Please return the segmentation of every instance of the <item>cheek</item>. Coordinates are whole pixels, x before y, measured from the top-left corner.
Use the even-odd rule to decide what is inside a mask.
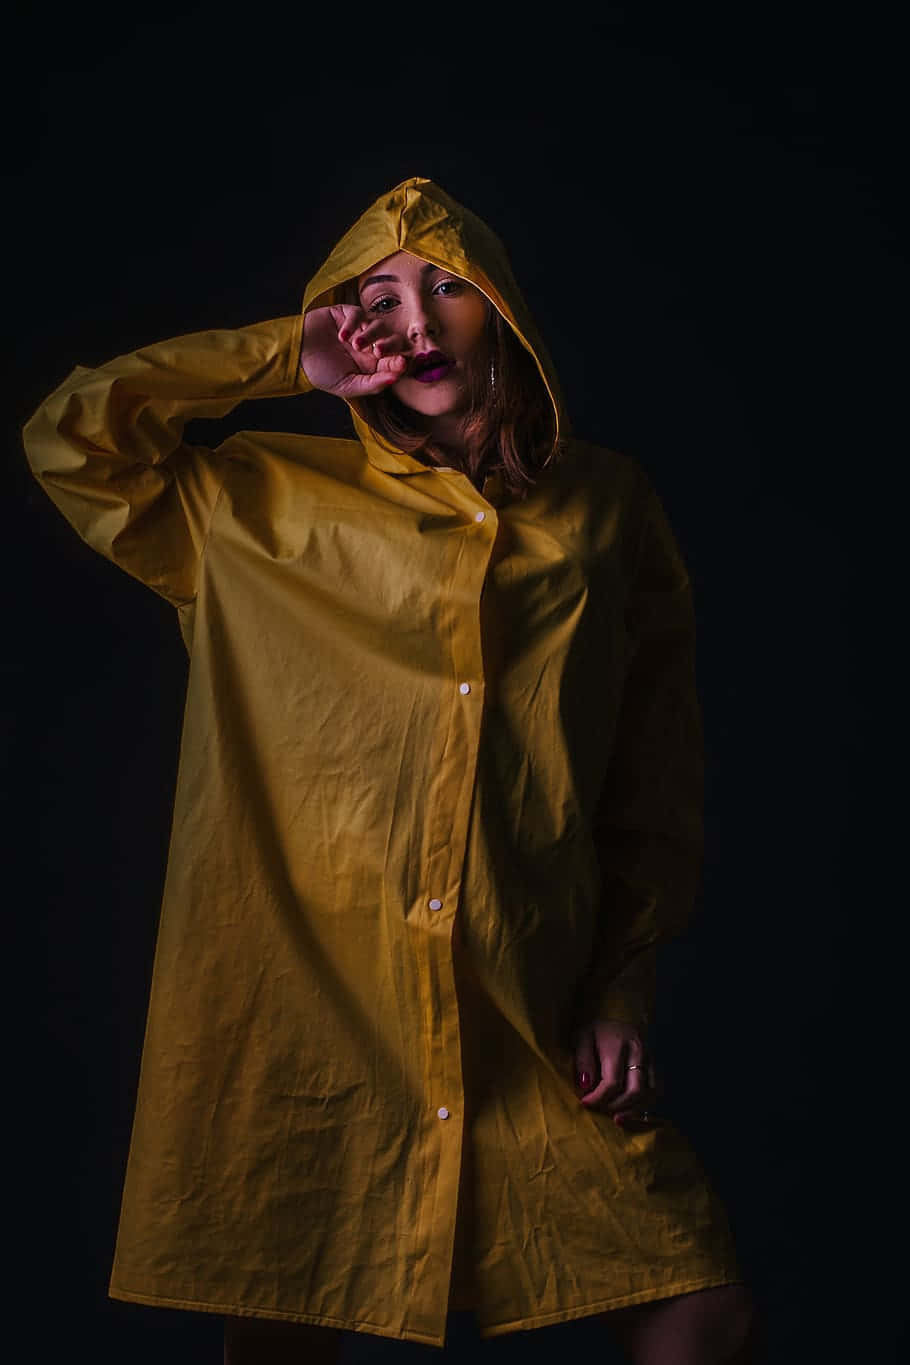
[[[479,342],[485,331],[487,312],[486,302],[481,297],[470,300],[464,311],[461,321],[461,332],[465,342],[468,346],[472,347]]]

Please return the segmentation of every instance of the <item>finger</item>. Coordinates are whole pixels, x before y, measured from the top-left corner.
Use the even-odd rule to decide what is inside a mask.
[[[624,1110],[612,1115],[612,1121],[618,1128],[624,1128],[628,1125],[653,1122],[658,1120],[654,1109],[656,1103],[652,1098],[639,1104],[633,1109]]]
[[[598,1053],[600,1078],[599,1083],[587,1098],[592,1106],[600,1108],[608,1107],[625,1093],[627,1081],[627,1069],[640,1049],[639,1040],[609,1025],[602,1027],[595,1025],[592,1030]]]
[[[611,1051],[604,1049],[599,1055],[599,1080],[593,1089],[582,1097],[582,1103],[589,1107],[600,1106],[611,1101],[624,1092],[626,1075],[623,1050]]]
[[[382,356],[378,361],[378,366],[380,370],[391,370],[399,373],[407,367],[407,357],[399,353]]]
[[[364,313],[359,307],[350,306],[343,309],[343,319],[338,329],[338,337],[340,341],[348,343],[358,328],[364,326]]]
[[[627,1074],[624,1089],[615,1098],[605,1103],[601,1107],[604,1111],[615,1117],[625,1114],[644,1110],[652,1098],[652,1093],[646,1081],[641,1078],[641,1073],[636,1071]]]
[[[633,1079],[629,1081],[628,1074],[619,1077],[612,1093],[608,1093],[599,1106],[603,1111],[612,1115],[629,1107],[633,1107],[641,1103],[640,1099],[644,1088],[641,1082],[636,1079],[637,1073],[632,1072]]]
[[[404,357],[400,355],[393,355],[391,356],[383,356],[378,360],[376,373],[383,378],[390,374],[396,380],[401,377],[405,370],[406,366],[406,361]]]
[[[640,1074],[641,1078],[640,1088],[635,1088],[633,1084],[628,1087],[625,1095],[618,1100],[611,1110],[615,1122],[621,1123],[625,1120],[640,1119],[643,1113],[656,1105],[660,1098],[660,1088],[653,1065],[649,1063],[638,1073],[633,1071],[633,1075]]]
[[[351,345],[358,350],[365,349],[380,337],[385,329],[383,323],[376,319],[367,319],[355,330],[351,339]]]
[[[623,1045],[615,1055],[615,1062],[611,1062],[615,1078],[614,1085],[605,1089],[598,1106],[602,1111],[612,1114],[643,1107],[651,1095],[651,1083],[649,1077],[652,1071],[650,1060],[645,1054],[643,1046],[637,1040]],[[602,1055],[602,1064],[607,1065]]]
[[[625,1079],[624,1095],[617,1098],[615,1107],[619,1107],[626,1100],[633,1105],[639,1102],[640,1098],[651,1094],[653,1070],[650,1059],[642,1045],[631,1043],[625,1061],[626,1074]]]
[[[383,390],[400,378],[403,370],[403,357],[386,357],[379,362],[374,372],[346,376],[333,392],[338,396],[345,398],[365,397]]]
[[[589,1030],[585,1030],[577,1039],[574,1051],[575,1075],[575,1083],[577,1087],[583,1094],[593,1089],[599,1076],[599,1067],[593,1033]]]
[[[394,336],[384,336],[379,338],[371,345],[375,355],[386,355],[392,352],[398,352],[403,347],[404,343],[402,338]]]
[[[386,331],[386,326],[383,318],[365,316],[357,332],[360,337],[368,337],[374,340],[380,334]]]

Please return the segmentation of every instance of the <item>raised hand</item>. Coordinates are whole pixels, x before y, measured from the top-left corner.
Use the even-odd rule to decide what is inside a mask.
[[[381,317],[373,317],[357,306],[342,304],[313,309],[305,315],[300,365],[306,377],[313,386],[344,399],[366,397],[381,392],[403,376],[408,363],[401,353],[402,339],[389,333]]]

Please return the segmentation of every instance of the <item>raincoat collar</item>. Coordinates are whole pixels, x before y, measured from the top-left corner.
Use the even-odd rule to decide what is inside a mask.
[[[404,249],[472,283],[489,298],[535,361],[554,406],[557,442],[561,425],[565,425],[565,409],[554,368],[517,285],[502,242],[486,224],[427,177],[411,177],[378,198],[341,239],[309,283],[303,298],[303,311],[336,303],[342,286],[388,256]],[[427,465],[389,443],[351,409],[355,429],[372,465],[391,474],[426,473]]]

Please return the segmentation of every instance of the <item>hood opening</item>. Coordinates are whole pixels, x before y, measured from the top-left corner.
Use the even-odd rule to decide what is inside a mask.
[[[404,249],[467,281],[484,294],[490,306],[488,347],[471,369],[472,417],[468,424],[469,452],[464,471],[477,480],[492,466],[500,468],[507,488],[519,497],[532,489],[536,473],[555,457],[567,422],[555,371],[518,288],[502,244],[490,228],[430,180],[414,176],[378,198],[341,239],[306,288],[302,311],[344,302],[357,302],[356,280],[378,262]],[[389,390],[374,399],[348,400],[357,433],[371,460],[390,472],[416,472],[427,463],[456,464],[450,454],[438,459],[409,409]],[[495,361],[493,382],[489,375],[489,359]],[[494,450],[493,437],[497,432],[499,450]]]

